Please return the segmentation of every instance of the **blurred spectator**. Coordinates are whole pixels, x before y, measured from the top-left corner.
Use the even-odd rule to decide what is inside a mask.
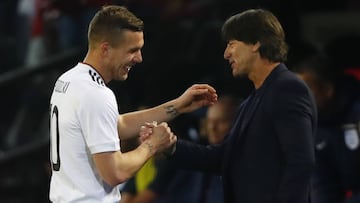
[[[241,101],[234,96],[228,95],[221,95],[216,103],[208,108],[206,115],[205,122],[205,133],[207,138],[208,144],[213,145],[219,144],[223,141],[230,130],[234,119],[235,118],[236,110],[240,102]],[[208,174],[204,174],[202,189],[203,192],[199,203],[220,203],[224,202],[223,187],[221,177],[212,174]]]
[[[209,107],[206,114],[205,123],[205,131],[207,138],[209,144],[218,144],[223,141],[224,138],[230,130],[232,122],[233,121],[236,109],[239,103],[238,99],[236,97],[228,95],[222,95],[215,104]]]
[[[29,44],[31,37],[31,32],[36,10],[35,1],[36,0],[19,0],[17,5],[16,16],[16,25],[17,23],[16,30],[16,38],[17,56],[19,64],[16,64],[21,66],[25,64],[25,61],[27,56]]]
[[[16,66],[34,67],[40,63],[43,59],[56,53],[71,48],[77,48],[86,46],[86,39],[88,23],[95,12],[100,7],[106,4],[113,4],[122,2],[123,1],[109,0],[86,0],[88,1],[76,0],[72,1],[66,0],[19,0],[13,3],[17,6],[15,17],[16,22],[14,27],[16,35],[15,43],[17,59],[18,64],[12,64]]]
[[[47,20],[53,24],[55,32],[56,44],[59,51],[63,51],[70,48],[79,47],[86,48],[87,31],[88,25],[92,17],[99,8],[104,5],[109,4],[113,4],[116,2],[112,0],[89,0],[85,1],[81,0],[51,0],[50,8],[51,12],[48,12],[48,16]]]
[[[338,203],[358,198],[360,190],[360,139],[359,135],[360,127],[360,95],[359,82],[352,76],[345,75],[343,70],[334,67],[330,60],[324,56],[320,55],[313,55],[305,58],[293,66],[293,70],[309,85],[316,99],[318,110],[318,127],[315,145],[316,150],[317,170],[313,178],[314,190],[313,197],[316,203]]]

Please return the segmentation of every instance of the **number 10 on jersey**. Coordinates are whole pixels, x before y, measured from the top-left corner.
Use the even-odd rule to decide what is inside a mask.
[[[50,156],[52,169],[55,171],[59,171],[60,169],[60,163],[59,144],[60,140],[59,139],[59,113],[58,108],[56,105],[52,105],[51,103],[50,108]]]

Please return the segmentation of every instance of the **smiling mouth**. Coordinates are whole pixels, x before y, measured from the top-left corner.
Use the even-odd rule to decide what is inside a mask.
[[[232,67],[234,63],[232,60],[231,62],[229,62],[230,67],[232,68]]]

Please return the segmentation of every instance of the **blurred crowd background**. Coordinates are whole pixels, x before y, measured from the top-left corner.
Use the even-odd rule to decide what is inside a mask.
[[[48,118],[49,100],[55,80],[62,72],[71,68],[85,57],[87,40],[86,34],[88,23],[98,9],[104,4],[114,4],[125,5],[145,22],[145,45],[143,49],[143,62],[131,70],[128,80],[124,82],[113,81],[108,86],[115,91],[121,113],[135,110],[142,106],[154,106],[177,96],[193,83],[209,83],[217,89],[219,94],[232,94],[238,97],[246,97],[252,88],[251,83],[246,79],[232,77],[229,66],[223,58],[223,52],[227,42],[221,40],[220,28],[226,18],[245,9],[252,8],[264,8],[273,12],[279,19],[283,26],[289,46],[289,52],[287,64],[289,68],[297,67],[306,59],[315,54],[326,55],[332,66],[324,72],[349,75],[360,81],[360,0],[199,0],[55,0],[0,0],[0,89],[1,93],[0,140],[0,202],[48,202],[49,170],[47,163],[49,159],[48,150],[49,137],[48,128]],[[354,95],[360,95],[359,89],[348,88]],[[194,115],[200,117],[203,113]]]

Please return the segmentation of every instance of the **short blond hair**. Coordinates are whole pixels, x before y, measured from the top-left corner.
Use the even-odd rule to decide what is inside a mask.
[[[121,6],[113,5],[106,5],[101,8],[95,15],[89,24],[88,35],[89,48],[95,47],[103,41],[107,41],[110,45],[115,47],[118,45],[121,38],[121,35],[124,30],[128,30],[136,32],[137,31],[143,31],[144,25],[143,21],[137,17],[125,7]]]

